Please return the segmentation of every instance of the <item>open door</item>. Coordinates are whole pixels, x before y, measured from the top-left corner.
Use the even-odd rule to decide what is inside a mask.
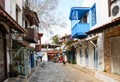
[[[4,41],[5,43],[4,37],[2,32],[0,30],[0,82],[3,82],[1,81],[5,80],[6,76],[5,72],[6,74],[5,70],[6,72],[6,69],[5,64],[6,66],[5,61],[5,45]]]

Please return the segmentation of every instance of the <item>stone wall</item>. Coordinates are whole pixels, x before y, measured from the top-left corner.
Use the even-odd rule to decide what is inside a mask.
[[[120,36],[120,24],[119,26],[111,27],[110,28],[110,29],[105,30],[104,33],[104,56],[105,68],[104,68],[107,72],[111,72],[111,67],[110,54],[111,50],[110,47],[111,43],[110,42],[110,38],[111,38],[115,37]]]

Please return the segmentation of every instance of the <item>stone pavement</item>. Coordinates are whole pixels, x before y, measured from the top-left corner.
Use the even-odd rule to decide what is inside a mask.
[[[85,67],[79,66],[81,65],[73,64],[69,64],[69,65],[77,70],[82,71],[82,72],[87,74],[93,77],[95,77],[95,70],[89,69]]]
[[[103,82],[97,79],[95,79],[94,75],[94,71],[89,70],[86,68],[81,67],[75,64],[68,64],[64,65],[61,63],[57,63],[47,62],[44,64],[46,65],[41,67],[41,65],[38,66],[36,71],[34,71],[32,75],[28,78],[18,78],[20,77],[14,78],[9,78],[7,82]]]
[[[7,78],[9,79],[3,82],[29,82],[29,79],[33,76],[36,71],[37,73],[38,68],[40,67],[41,63],[39,63],[39,65],[35,68],[32,69],[31,74],[28,78],[26,77],[19,76],[17,77],[11,78]]]
[[[57,63],[47,62],[45,67],[40,67],[36,73],[34,73],[34,74],[29,80],[29,82],[103,82],[99,80],[94,78],[95,77],[88,74],[85,72],[82,71],[84,70],[80,71],[78,68],[80,67],[78,65],[68,64],[64,65],[61,63]]]

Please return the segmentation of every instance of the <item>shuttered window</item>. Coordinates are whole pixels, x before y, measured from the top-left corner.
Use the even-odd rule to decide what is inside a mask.
[[[96,15],[96,5],[95,3],[91,9],[91,23],[93,27],[97,22]]]

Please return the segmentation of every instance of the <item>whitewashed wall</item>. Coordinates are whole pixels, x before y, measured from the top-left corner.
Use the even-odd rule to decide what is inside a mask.
[[[104,44],[104,34],[102,33],[99,34],[98,43],[98,60],[99,58],[98,63],[98,71],[103,71],[104,69],[104,46],[101,44]]]
[[[94,68],[94,51],[93,46],[89,41],[88,49],[89,61],[89,68],[95,69]]]
[[[21,10],[18,15],[19,19],[18,17],[18,25],[19,23],[22,27],[22,0],[5,0],[5,9],[8,14],[15,20],[16,20],[16,3],[18,5]]]
[[[92,7],[93,4],[96,3],[96,14],[97,24],[90,28],[90,29],[94,29],[107,23],[111,21],[111,19],[108,14],[108,0],[84,0],[83,3],[82,7],[83,6],[84,7],[88,6],[86,7]],[[97,36],[99,36],[98,39],[98,44],[97,42],[98,50],[98,70],[100,71],[104,70],[104,54],[103,56],[104,52],[103,49],[104,49],[103,45],[104,47],[103,40],[104,42],[104,37],[103,33],[101,33]],[[93,65],[88,64],[90,65],[90,68],[92,66],[93,68]],[[92,51],[91,49],[89,53],[94,54],[90,52]],[[91,61],[90,59],[89,61]]]
[[[12,0],[5,0],[5,11],[9,14],[11,15],[11,10],[12,6],[11,8]]]
[[[97,24],[90,29],[93,29],[104,24],[109,22],[111,19],[108,15],[108,12],[105,11],[108,11],[108,0],[83,0],[83,5],[81,6],[86,7],[92,7],[93,4],[96,3],[96,10],[97,14],[96,12],[97,18]]]

